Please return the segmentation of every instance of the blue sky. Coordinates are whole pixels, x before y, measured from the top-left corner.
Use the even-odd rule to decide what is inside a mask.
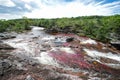
[[[106,0],[106,3],[110,3],[116,1],[120,1],[118,0]]]
[[[23,18],[21,17],[25,16],[29,18],[53,18],[70,17],[84,16],[99,15],[103,15],[107,16],[109,15],[120,14],[120,0],[0,0],[0,19],[6,19]]]

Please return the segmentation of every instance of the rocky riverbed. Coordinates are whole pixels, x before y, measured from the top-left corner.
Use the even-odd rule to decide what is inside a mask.
[[[3,36],[2,37],[0,41],[0,80],[119,80],[120,78],[120,51],[116,49],[109,45],[98,42],[87,37],[81,37],[74,34],[58,34],[54,35],[45,33],[44,28],[38,27],[33,26],[32,30],[24,33],[19,34],[15,34],[15,36],[10,38],[10,37],[7,38]]]

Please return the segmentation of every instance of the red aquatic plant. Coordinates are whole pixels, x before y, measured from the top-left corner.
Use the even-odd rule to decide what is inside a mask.
[[[57,60],[59,62],[64,65],[67,65],[71,67],[76,67],[79,68],[77,67],[82,68],[86,68],[87,69],[91,67],[91,66],[85,59],[84,61],[84,56],[81,54],[80,53],[72,54],[61,51],[57,51],[55,52],[51,52],[50,55],[51,56]]]

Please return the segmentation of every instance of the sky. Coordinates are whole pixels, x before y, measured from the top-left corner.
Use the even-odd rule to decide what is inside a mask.
[[[0,19],[11,19],[22,18],[24,16],[30,18],[54,18],[71,17],[85,16],[100,15],[107,16],[111,15],[120,14],[120,0],[0,0]]]

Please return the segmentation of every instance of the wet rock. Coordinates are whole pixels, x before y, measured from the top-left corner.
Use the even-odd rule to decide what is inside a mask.
[[[6,50],[10,50],[15,49],[9,45],[4,43],[0,43],[0,51],[2,49]]]
[[[115,47],[116,49],[120,50],[120,41],[116,42],[118,41],[114,42],[111,42],[111,45]]]
[[[110,40],[110,44],[116,48],[116,49],[120,50],[120,35],[119,34],[111,33],[109,38]]]
[[[23,65],[26,63],[22,62],[21,63],[16,60],[12,63],[15,65],[16,65],[16,69],[21,70],[28,70],[25,68],[24,67]]]
[[[72,37],[68,38],[67,37],[66,42],[71,42],[75,39]]]
[[[11,66],[12,66],[10,62],[7,60],[5,61],[0,61],[0,76],[3,76],[5,71],[6,73],[7,71]]]
[[[2,43],[4,42],[0,40],[0,43]]]
[[[52,34],[53,33],[58,33],[59,31],[59,29],[57,28],[53,28],[49,29],[46,29],[45,32],[48,33]]]
[[[35,80],[34,77],[33,79],[31,75],[28,75],[25,80]]]
[[[8,39],[15,38],[17,34],[13,32],[11,33],[0,33],[0,39]]]
[[[1,62],[0,63],[0,76],[4,75],[3,74],[3,70]]]

